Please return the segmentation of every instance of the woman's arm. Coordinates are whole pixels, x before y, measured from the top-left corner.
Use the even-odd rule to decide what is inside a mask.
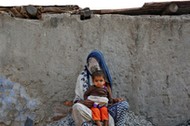
[[[111,89],[109,84],[106,84],[107,89],[108,93],[109,104],[111,105],[113,102],[112,94]]]
[[[90,94],[92,90],[92,86],[90,86],[88,90],[84,93],[84,99],[85,101]]]
[[[85,81],[84,74],[86,74],[85,71],[82,71],[79,75],[77,79],[75,90],[75,97],[73,101],[75,103],[79,101],[79,100],[83,100],[84,98],[83,99],[84,93],[84,84],[86,80]]]
[[[107,86],[108,90],[109,93],[108,98],[110,101],[108,102],[112,103],[116,103],[121,101],[125,101],[124,100],[123,98],[113,98],[112,96],[112,92],[109,84],[105,85]]]

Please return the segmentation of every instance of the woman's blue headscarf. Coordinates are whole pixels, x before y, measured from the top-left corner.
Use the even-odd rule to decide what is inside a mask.
[[[107,66],[103,55],[102,52],[101,52],[98,50],[93,50],[87,57],[87,64],[89,59],[89,58],[94,57],[98,62],[100,66],[101,70],[103,70],[103,71],[107,78],[108,84],[109,82],[111,89],[112,87],[112,80],[109,70]]]

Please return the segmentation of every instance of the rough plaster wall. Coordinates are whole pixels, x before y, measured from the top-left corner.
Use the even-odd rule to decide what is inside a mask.
[[[62,15],[44,15],[43,20],[29,20],[12,18],[6,15],[0,15],[0,75],[4,76],[14,82],[20,83],[26,90],[27,94],[32,98],[38,99],[41,104],[36,117],[35,121],[40,124],[49,117],[52,112],[52,104],[58,101],[72,100],[74,96],[74,89],[77,76],[82,69],[86,59],[87,54],[93,49],[100,49],[104,54],[114,80],[113,91],[114,96],[125,97],[129,102],[131,110],[137,113],[145,116],[156,125],[163,126],[169,126],[177,124],[185,120],[190,119],[190,115],[188,111],[190,107],[190,41],[189,37],[190,33],[190,19],[189,15],[183,16],[135,16],[113,15],[102,15],[104,16],[94,15],[91,20],[81,21],[79,15],[60,14]]]
[[[144,107],[140,111],[144,112],[144,114],[154,122],[159,125],[161,121],[165,125],[174,125],[181,120],[186,120],[184,119],[190,118],[189,110],[190,94],[190,84],[189,80],[190,70],[189,66],[190,64],[189,60],[190,60],[189,50],[190,44],[190,40],[189,38],[190,32],[188,27],[190,26],[189,21],[184,17],[174,17],[172,18],[165,18],[165,20],[158,18],[151,19],[149,26],[152,27],[144,32],[144,36],[150,36],[146,38],[141,38],[139,39],[145,43],[138,43],[138,55],[137,57],[139,66],[138,72],[138,76],[140,84],[138,93],[139,99],[137,100],[141,100],[139,105]],[[143,36],[143,32],[141,35]]]

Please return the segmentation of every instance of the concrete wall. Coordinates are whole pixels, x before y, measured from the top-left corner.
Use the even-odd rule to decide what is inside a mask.
[[[114,15],[95,15],[89,20],[81,21],[79,15],[59,14],[61,15],[44,15],[42,20],[30,20],[13,18],[7,15],[0,15],[0,74],[3,79],[0,92],[3,96],[1,96],[1,111],[7,111],[3,106],[10,103],[15,107],[12,115],[6,122],[2,119],[6,117],[6,113],[0,115],[0,121],[10,125],[16,125],[15,119],[19,117],[18,111],[27,108],[30,113],[23,113],[22,125],[27,116],[35,120],[36,125],[46,121],[53,111],[52,107],[54,103],[73,99],[75,84],[77,76],[83,68],[87,54],[94,49],[98,49],[102,51],[109,67],[114,81],[113,88],[113,94],[117,97],[123,97],[127,99],[130,105],[130,109],[137,114],[144,116],[154,124],[160,126],[172,126],[180,123],[186,120],[190,119],[190,49],[190,15],[176,16],[136,16]],[[24,91],[24,93],[20,91],[20,95],[10,95],[10,90],[14,90],[14,84],[9,88],[5,88],[3,82],[7,80],[20,86]],[[18,100],[19,104],[7,100],[9,96],[19,100],[21,98],[34,100],[30,105],[29,101],[23,102]]]

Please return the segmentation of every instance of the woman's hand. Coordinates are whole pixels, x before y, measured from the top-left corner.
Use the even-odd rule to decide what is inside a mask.
[[[114,98],[113,100],[113,104],[114,103],[120,102],[125,100],[122,98]]]
[[[86,99],[87,100],[82,100],[78,102],[81,103],[89,108],[91,108],[93,106],[94,102],[90,100]]]
[[[73,101],[65,101],[63,104],[66,106],[72,106],[73,105]]]

